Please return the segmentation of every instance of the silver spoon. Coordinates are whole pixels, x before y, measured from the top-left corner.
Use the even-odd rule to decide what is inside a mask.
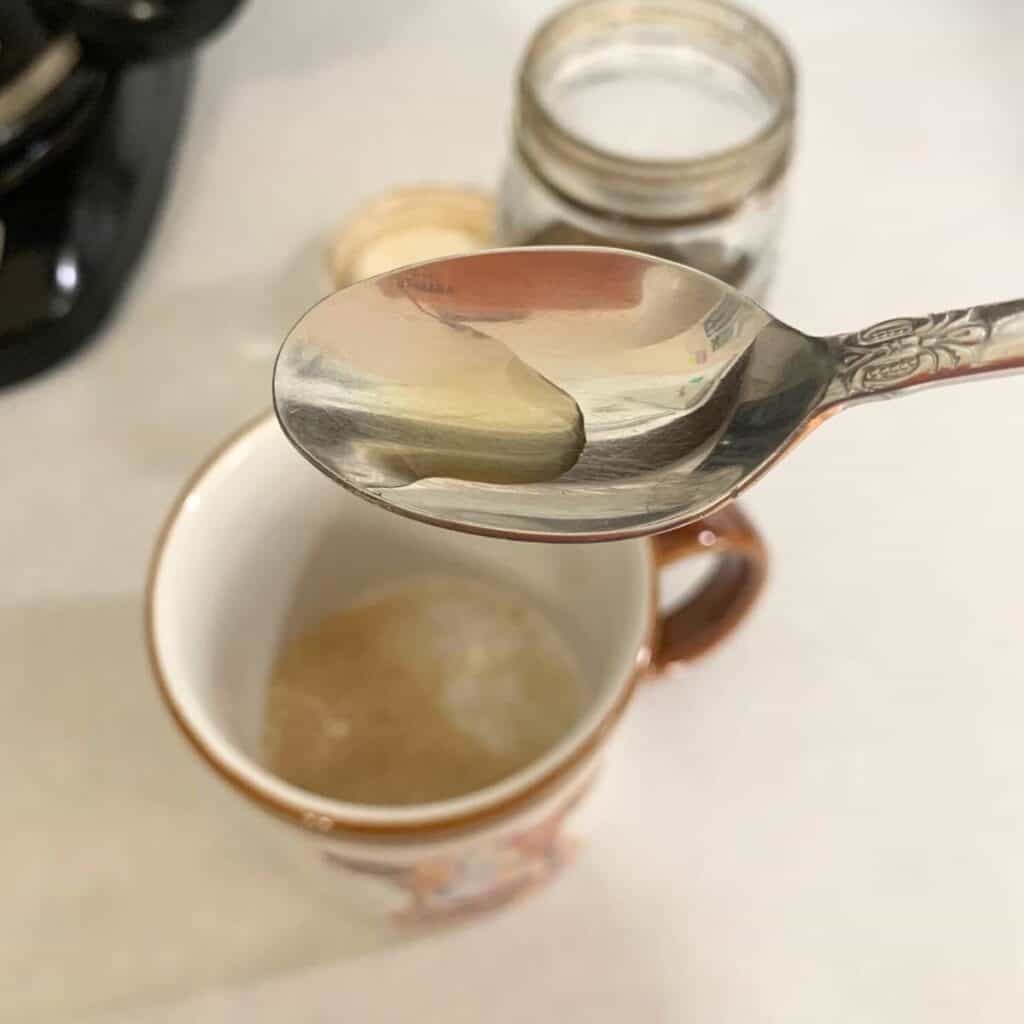
[[[557,247],[497,250],[431,261],[360,282],[324,299],[298,322],[281,347],[274,373],[274,405],[285,434],[313,464],[347,488],[398,513],[454,529],[516,539],[591,541],[655,533],[698,519],[734,498],[810,430],[847,405],[943,381],[1024,368],[1024,301],[978,306],[920,318],[893,318],[856,333],[814,338],[783,324],[733,288],[698,271],[651,256],[614,249]]]

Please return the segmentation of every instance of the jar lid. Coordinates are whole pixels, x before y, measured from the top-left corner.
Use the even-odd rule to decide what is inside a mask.
[[[456,186],[416,186],[397,189],[377,197],[361,207],[340,226],[327,253],[328,270],[335,287],[343,287],[361,279],[386,272],[397,267],[429,259],[483,249],[494,245],[495,207],[490,196],[480,191]]]

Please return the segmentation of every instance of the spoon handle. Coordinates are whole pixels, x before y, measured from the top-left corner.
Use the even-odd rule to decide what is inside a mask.
[[[985,373],[1005,373],[1024,370],[1024,299],[951,311],[918,318],[908,317],[889,319],[857,332],[838,335],[825,339],[833,351],[836,363],[835,375],[823,398],[822,406],[843,404],[864,399],[889,396],[902,391]]]

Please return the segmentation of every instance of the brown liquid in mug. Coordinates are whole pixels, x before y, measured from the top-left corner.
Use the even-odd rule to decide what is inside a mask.
[[[448,799],[482,789],[522,769],[549,750],[583,714],[588,694],[575,654],[548,616],[513,590],[458,577],[428,576],[400,582],[377,590],[292,640],[279,660],[270,685],[265,720],[264,743],[266,766],[288,782],[331,798],[364,804],[404,805]]]

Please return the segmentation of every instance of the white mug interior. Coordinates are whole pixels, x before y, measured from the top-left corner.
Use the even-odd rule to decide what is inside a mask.
[[[212,763],[246,788],[291,811],[365,825],[418,825],[477,812],[539,782],[587,742],[621,703],[639,664],[646,661],[654,612],[653,567],[648,543],[640,540],[584,545],[523,544],[451,532],[398,517],[353,496],[309,465],[290,445],[270,415],[229,442],[197,475],[173,512],[154,560],[147,610],[150,643],[162,687],[179,721]],[[452,800],[409,807],[354,805],[309,793],[275,776],[261,765],[261,736],[267,685],[279,651],[291,636],[352,602],[368,589],[418,573],[464,574],[513,586],[544,608],[577,653],[590,691],[585,713],[549,752],[518,773],[484,789]]]

